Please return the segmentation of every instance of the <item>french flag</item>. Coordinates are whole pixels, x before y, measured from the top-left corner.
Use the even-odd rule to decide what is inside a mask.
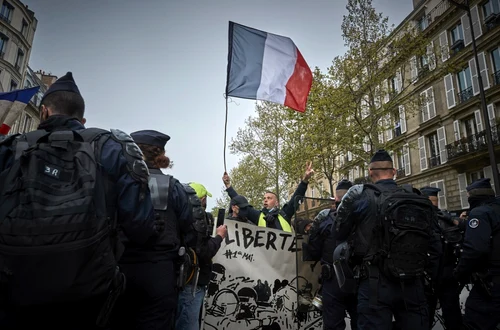
[[[38,92],[40,86],[36,86],[28,89],[19,90],[15,90],[10,92],[6,92],[0,93],[0,134],[7,135],[13,125],[27,105],[32,97]]]
[[[228,71],[226,87],[226,96],[269,101],[287,106],[299,112],[304,112],[308,96],[312,83],[312,72],[297,47],[290,38],[269,33],[235,23],[229,21],[229,40]]]

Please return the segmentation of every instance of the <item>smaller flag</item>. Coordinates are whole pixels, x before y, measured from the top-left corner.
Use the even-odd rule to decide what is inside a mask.
[[[228,71],[226,87],[226,96],[269,101],[287,106],[304,113],[308,96],[312,83],[312,72],[297,47],[290,38],[269,33],[235,23],[229,21],[229,40]]]
[[[21,90],[15,90],[10,92],[6,92],[0,93],[0,134],[7,135],[13,125],[27,105],[32,97],[38,92],[40,86],[30,88]]]

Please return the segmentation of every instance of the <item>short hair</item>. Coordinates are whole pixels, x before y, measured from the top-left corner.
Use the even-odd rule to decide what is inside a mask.
[[[277,198],[278,198],[277,194],[272,191],[266,190],[265,193],[267,194],[268,193],[272,194]]]
[[[83,119],[84,115],[85,107],[85,103],[83,98],[80,94],[72,92],[66,91],[56,91],[48,95],[43,99],[42,104],[49,108],[56,114],[65,115],[79,119]]]

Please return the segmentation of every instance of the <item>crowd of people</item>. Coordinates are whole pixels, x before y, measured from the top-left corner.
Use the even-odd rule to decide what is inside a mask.
[[[154,130],[140,130],[129,135],[119,130],[105,130],[85,127],[85,102],[72,76],[69,72],[52,84],[41,100],[40,123],[37,131],[2,137],[0,143],[0,330],[49,328],[56,329],[200,329],[203,301],[212,273],[212,262],[227,234],[226,225],[215,226],[215,218],[206,210],[208,198],[212,196],[201,183],[184,183],[162,172],[171,163],[164,150],[170,136]],[[396,171],[387,151],[378,150],[369,163],[370,184],[355,185],[344,179],[337,184],[334,203],[314,219],[299,219],[294,217],[314,170],[309,162],[301,181],[289,201],[281,207],[275,192],[265,191],[262,210],[256,209],[232,187],[226,172],[222,179],[230,199],[229,219],[309,236],[303,252],[305,259],[321,262],[321,291],[324,329],[345,329],[345,315],[349,314],[352,329],[430,329],[438,303],[441,307],[446,329],[495,329],[500,323],[500,204],[488,179],[480,179],[467,187],[470,207],[469,214],[456,219],[437,207],[437,188],[399,185],[393,180]],[[462,316],[459,300],[459,292],[467,284],[473,284]]]

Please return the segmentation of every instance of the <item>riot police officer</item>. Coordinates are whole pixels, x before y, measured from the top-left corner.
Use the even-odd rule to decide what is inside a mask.
[[[437,259],[440,252],[439,237],[435,237],[431,245],[431,225],[433,214],[430,202],[414,193],[409,187],[398,187],[393,178],[396,172],[391,158],[385,150],[378,150],[369,163],[369,174],[374,185],[353,185],[343,198],[337,210],[336,227],[338,241],[347,241],[352,250],[351,262],[360,270],[359,274],[360,278],[358,290],[358,329],[390,329],[393,315],[400,329],[428,329],[428,316],[422,276],[428,253],[433,255],[433,271],[437,273]],[[388,245],[387,239],[397,233],[386,227],[391,223],[381,221],[387,216],[396,221],[404,221],[406,226],[410,226],[416,230],[423,229],[422,235],[410,236],[411,242],[401,238],[399,246],[404,246],[404,250],[393,245]],[[402,199],[394,202],[401,207],[390,209],[385,201],[396,191],[412,201],[412,206],[408,208]],[[413,255],[411,260],[399,254],[402,252]],[[420,222],[406,221],[420,217],[425,226]],[[397,210],[397,214],[387,213],[386,210]],[[418,202],[420,206],[418,212],[413,202]],[[423,251],[429,244],[433,249]],[[412,277],[408,277],[409,272],[414,272]],[[338,280],[342,278],[336,272]],[[390,253],[391,260],[386,256]],[[343,242],[337,249],[345,244]]]
[[[106,195],[105,199],[108,218],[113,222],[118,222],[128,241],[137,246],[143,246],[157,235],[155,226],[151,198],[147,184],[148,172],[140,151],[130,136],[118,130],[107,131],[93,128],[85,129],[85,103],[70,71],[51,85],[42,98],[40,109],[40,124],[37,131],[30,133],[64,131],[70,130],[81,134],[92,133],[88,141],[95,141],[99,175],[95,180],[106,187]],[[108,292],[103,295],[94,293],[91,299],[67,301],[29,306],[16,307],[13,303],[2,307],[2,299],[0,295],[0,328],[5,330],[42,328],[59,329],[94,329],[99,314],[103,309]],[[25,138],[26,134],[9,137],[0,147],[0,173],[12,166],[16,152],[12,150],[14,140]],[[61,229],[70,231],[72,227],[65,228],[61,224]],[[114,256],[119,257],[119,248]],[[3,287],[0,283],[0,292]],[[4,206],[2,200],[0,207]]]
[[[436,282],[430,284],[433,289],[428,295],[429,313],[429,317],[430,325],[432,325],[435,313],[437,302],[439,300],[446,329],[453,330],[458,330],[463,329],[463,324],[459,298],[459,283],[453,276],[453,272],[458,260],[458,253],[460,249],[460,244],[462,240],[462,235],[459,228],[454,222],[450,214],[447,211],[438,209],[438,195],[440,188],[427,186],[420,189],[421,193],[429,198],[438,216],[438,222],[441,238],[443,253],[440,259],[440,264],[438,276]]]
[[[335,208],[339,205],[342,198],[348,190],[352,187],[352,183],[347,180],[341,180],[337,185],[335,195],[335,203],[332,208],[321,211],[315,219],[309,233],[309,238],[308,243],[304,248],[304,254],[308,254],[312,260],[321,260],[321,278],[322,288],[321,292],[323,308],[323,328],[326,330],[337,330],[346,329],[345,316],[346,310],[349,314],[350,318],[351,329],[357,329],[357,299],[355,294],[342,292],[339,288],[333,269],[333,256],[336,245],[335,230],[335,221],[336,213]]]
[[[170,137],[160,132],[152,130],[143,130],[132,133],[131,136],[141,149],[150,172],[149,183],[157,226],[162,228],[159,236],[149,242],[148,246],[139,246],[129,241],[124,238],[125,251],[120,264],[127,278],[127,288],[123,298],[119,303],[115,315],[113,329],[119,329],[131,328],[138,329],[172,329],[177,305],[178,292],[176,271],[180,247],[191,243],[195,238],[193,227],[192,207],[183,185],[171,176],[162,173],[161,168],[168,168],[170,160],[165,154],[165,146]]]
[[[496,198],[488,177],[477,181],[466,187],[470,209],[469,220],[466,228],[462,254],[459,263],[455,270],[455,275],[461,283],[466,283],[472,279],[473,287],[468,296],[465,307],[464,323],[472,329],[494,330],[500,323],[500,197]]]

